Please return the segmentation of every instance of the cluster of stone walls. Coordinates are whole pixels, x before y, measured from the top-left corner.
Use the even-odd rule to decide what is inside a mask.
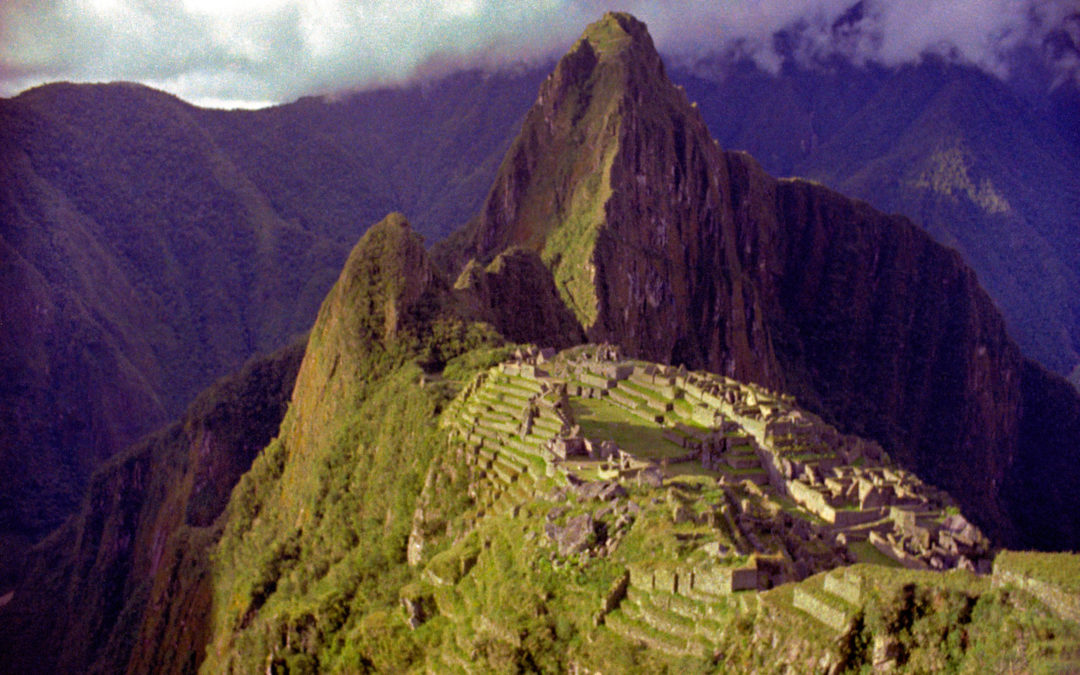
[[[734,592],[748,590],[756,590],[760,587],[758,568],[752,560],[749,564],[741,567],[729,567],[718,565],[703,565],[695,567],[632,567],[630,571],[632,585],[643,590],[668,592],[676,594],[689,595],[703,594],[710,595],[728,595]]]

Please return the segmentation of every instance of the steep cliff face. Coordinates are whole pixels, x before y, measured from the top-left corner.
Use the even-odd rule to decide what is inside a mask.
[[[1017,531],[1005,512],[1001,490],[1018,447],[1022,357],[1007,335],[998,312],[956,253],[939,245],[904,218],[887,215],[809,182],[773,180],[746,154],[724,152],[713,142],[694,106],[667,79],[643,24],[624,14],[610,14],[590,27],[544,85],[501,169],[481,216],[469,226],[467,253],[487,260],[511,244],[535,249],[552,270],[561,296],[583,325],[590,340],[617,342],[640,357],[704,368],[789,391],[842,428],[879,439],[904,464],[954,493],[994,536],[1015,541]],[[1076,456],[1067,444],[1051,451],[1063,456]]]
[[[934,243],[928,235],[903,218],[884,216],[865,205],[801,180],[775,183],[776,209],[783,228],[774,250],[780,272],[771,286],[782,312],[773,321],[778,351],[795,393],[852,431],[881,440],[899,462],[954,493],[1002,538],[1016,535],[1003,513],[1000,492],[1018,442],[1021,354],[1008,337],[999,313],[956,252]]]
[[[209,553],[222,528],[214,523],[225,507],[232,488],[258,452],[278,430],[304,352],[300,344],[253,363],[236,375],[223,379],[197,398],[182,419],[134,445],[96,471],[79,511],[58,530],[28,554],[22,577],[12,586],[5,584],[2,592],[15,591],[10,602],[0,608],[0,618],[9,637],[0,646],[0,670],[7,672],[193,672],[202,657],[209,628],[210,598]]]
[[[826,69],[790,57],[776,73],[734,56],[706,58],[687,70],[673,65],[671,75],[700,106],[708,126],[723,147],[749,151],[774,176],[803,176],[868,202],[884,212],[907,214],[938,241],[959,251],[1004,315],[1010,334],[1025,354],[1064,376],[1080,361],[1080,269],[1075,215],[1080,211],[1080,175],[1075,131],[1076,87],[1063,82],[1050,92],[1051,75],[1038,63],[1017,64],[1010,78],[1002,79],[973,66],[933,56],[895,68],[832,61]],[[1071,117],[1054,114],[1067,108]]]
[[[1080,468],[1080,396],[1069,383],[1032,361],[1026,360],[1020,372],[1021,392],[1020,438],[1012,470],[1005,477],[1003,488],[1009,515],[1020,531],[1020,542],[1026,547],[1048,547],[1054,545],[1080,551]]]
[[[783,383],[764,323],[766,311],[747,274],[738,246],[748,244],[735,228],[726,162],[683,92],[671,85],[644,25],[626,14],[609,14],[590,27],[547,80],[503,164],[479,220],[474,224],[469,253],[487,260],[510,244],[538,250],[553,272],[560,293],[594,341],[617,341],[644,358],[700,364],[716,371],[777,386]]]
[[[547,347],[564,348],[584,341],[584,332],[577,320],[562,301],[555,286],[553,276],[536,253],[528,249],[511,248],[499,254],[486,268],[474,260],[465,266],[455,283],[454,292],[465,314],[475,319],[489,323],[507,339],[521,343],[534,343]]]

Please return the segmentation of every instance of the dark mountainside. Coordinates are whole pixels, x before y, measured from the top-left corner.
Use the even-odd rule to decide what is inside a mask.
[[[406,208],[418,231],[431,242],[444,238],[476,213],[503,155],[549,66],[500,73],[460,72],[435,81],[332,98],[314,97],[259,111],[199,110],[199,118],[221,149],[266,196],[279,216],[319,235],[344,243],[342,254],[323,290],[325,294],[361,229],[392,211]]]
[[[540,75],[530,72],[512,76],[457,75],[429,85],[348,96],[334,102],[309,99],[263,111],[223,112],[197,109],[165,94],[137,85],[48,85],[0,103],[0,291],[5,299],[0,305],[0,473],[7,477],[0,489],[0,537],[11,542],[0,556],[0,579],[11,555],[52,529],[76,508],[87,477],[103,459],[180,413],[197,392],[253,355],[268,353],[307,329],[352,244],[367,225],[401,203],[414,210],[429,236],[440,236],[476,211],[515,125],[534,94]]]
[[[746,154],[721,152],[684,93],[670,84],[643,25],[606,23],[596,39],[579,41],[547,81],[504,161],[480,218],[472,223],[465,255],[487,260],[509,245],[535,249],[551,269],[563,298],[582,324],[590,341],[618,343],[639,358],[706,369],[787,391],[846,430],[879,440],[903,465],[952,492],[999,540],[1025,545],[1076,546],[1080,541],[1075,498],[1040,490],[1002,492],[1014,466],[1077,465],[1078,438],[1048,444],[1045,433],[1020,434],[1024,414],[1036,414],[1036,400],[1051,381],[1027,368],[994,306],[956,253],[939,245],[903,217],[889,216],[803,180],[772,180]],[[1048,539],[1014,526],[1023,513],[1062,514],[1039,531]],[[1059,479],[1072,486],[1077,471]]]
[[[0,490],[0,531],[6,556],[55,527],[77,505],[87,476],[103,458],[176,415],[197,391],[256,353],[266,353],[304,330],[363,226],[403,207],[431,243],[478,211],[505,149],[547,68],[493,75],[467,71],[431,83],[329,99],[312,98],[262,111],[204,111],[136,85],[49,85],[0,103],[0,245],[3,249],[0,361],[1,467],[12,478]],[[778,78],[742,64],[719,61],[673,71],[723,146],[749,150],[773,174],[804,174],[925,224],[933,236],[960,251],[1004,313],[1010,333],[1028,355],[1064,375],[1076,364],[1080,265],[1072,241],[1078,204],[1077,146],[1068,121],[1075,92],[1063,86],[1046,95],[1045,72],[1025,78],[1026,94],[971,69],[933,62],[893,71],[831,63],[811,71],[788,64]]]
[[[700,599],[633,591],[611,625],[638,625],[631,610],[665,618],[664,632],[647,626],[629,632],[598,626],[626,594],[627,569],[604,558],[557,559],[522,532],[546,532],[557,508],[489,501],[445,429],[435,424],[511,353],[493,327],[505,338],[570,345],[584,338],[618,340],[631,352],[703,366],[791,391],[844,426],[884,440],[901,463],[954,490],[965,513],[1011,535],[1016,527],[1057,547],[1076,541],[1076,523],[1063,516],[1076,492],[1056,475],[1049,495],[1042,482],[1054,472],[1075,474],[1080,402],[1068,383],[1023,360],[1005,334],[1001,319],[958,256],[902,220],[803,181],[774,181],[743,153],[723,153],[683,95],[668,83],[643,25],[625,15],[610,15],[593,26],[542,88],[479,216],[461,238],[482,261],[469,263],[452,284],[424,250],[422,239],[399,214],[388,216],[362,236],[322,304],[292,389],[295,350],[258,363],[198,399],[187,417],[102,467],[92,482],[80,513],[33,551],[25,585],[0,607],[0,619],[20,632],[0,657],[7,670],[54,668],[72,672],[454,670],[453,664],[479,663],[482,669],[567,669],[578,662],[606,670],[685,670],[689,662],[668,659],[672,626],[653,602],[692,613],[673,617],[715,629],[716,644],[676,647],[697,666],[773,669],[778,662],[823,670],[829,663],[858,669],[878,660],[877,651],[915,670],[965,663],[1026,664],[1028,639],[1075,658],[1075,634],[1042,617],[1025,595],[991,591],[989,579],[862,566],[855,574],[881,582],[864,612],[846,614],[846,629],[828,633],[810,615],[792,610],[792,589],[777,588],[763,600],[744,595],[702,621]],[[640,527],[627,536],[623,558],[681,555],[678,541],[695,542],[696,533],[642,541]],[[668,485],[664,494],[631,489],[640,507],[662,503],[657,514],[640,517],[666,533],[674,516],[667,509],[685,498],[686,485]],[[729,501],[750,518],[759,490]],[[428,539],[418,564],[405,554],[412,541]],[[974,509],[1029,500],[1022,512]],[[816,593],[829,582],[813,576],[801,587]],[[439,261],[464,257],[444,246]]]
[[[473,261],[464,267],[454,285],[455,294],[464,307],[464,314],[475,320],[491,324],[508,340],[521,343],[538,342],[557,348],[563,348],[584,342],[584,332],[577,320],[561,301],[552,275],[535,252],[519,248],[510,248],[499,254],[486,268]]]
[[[194,672],[207,637],[210,600],[209,556],[222,531],[218,516],[223,512],[233,486],[250,467],[252,460],[277,432],[287,407],[304,349],[300,343],[251,364],[198,395],[181,420],[151,434],[104,463],[92,476],[79,511],[30,552],[16,595],[0,612],[6,638],[0,645],[0,666],[7,673],[55,672]]]
[[[46,533],[74,509],[90,471],[119,448],[178,414],[198,391],[258,350],[265,352],[303,331],[324,287],[312,270],[341,263],[337,252],[273,213],[266,200],[218,150],[193,117],[194,109],[169,96],[142,87],[119,85],[98,88],[60,85],[35,90],[0,106],[5,266],[3,340],[3,445],[0,526],[4,533],[36,537]]]
[[[747,150],[773,175],[807,177],[866,201],[887,212],[905,214],[924,227],[936,240],[960,251],[1004,314],[1011,334],[1025,353],[1060,374],[1070,375],[1080,362],[1080,229],[1076,215],[1080,210],[1080,144],[1075,143],[1075,117],[1052,113],[1052,98],[1044,94],[1026,99],[1015,82],[1008,85],[974,68],[929,59],[919,65],[890,70],[875,67],[857,68],[838,60],[813,70],[789,63],[775,76],[746,63],[705,62],[675,78],[699,105],[712,132],[724,147]],[[1056,98],[1067,97],[1068,83],[1052,92]]]

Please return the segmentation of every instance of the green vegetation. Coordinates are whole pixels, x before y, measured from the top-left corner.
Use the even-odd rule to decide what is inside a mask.
[[[686,672],[864,670],[885,664],[916,672],[1073,668],[1080,657],[1077,625],[1051,615],[1029,588],[993,588],[987,579],[964,573],[937,574],[867,563],[836,571],[848,558],[839,539],[798,506],[746,481],[718,480],[694,461],[666,466],[668,476],[594,459],[560,464],[542,448],[562,426],[562,401],[531,399],[563,391],[489,369],[512,351],[489,325],[471,321],[402,216],[392,213],[360,239],[318,315],[284,421],[277,427],[296,363],[285,358],[201,398],[185,425],[175,425],[115,460],[93,478],[83,513],[33,553],[33,580],[62,591],[40,601],[57,617],[70,598],[86,598],[87,612],[35,644],[65,644],[63,657],[36,670],[98,670],[240,672]],[[629,44],[628,17],[608,15],[561,64],[550,88],[567,87],[554,123],[599,136],[592,146],[576,136],[530,169],[544,176],[522,207],[527,215],[511,234],[523,245],[540,246],[562,293],[586,326],[597,319],[595,267],[617,140],[598,125],[618,125],[625,63],[593,57],[619,55]],[[661,460],[688,453],[663,437],[661,428],[602,398],[570,402],[586,436],[612,440],[633,455]],[[1076,592],[1076,559],[1005,556],[1003,565]],[[723,478],[762,478],[762,468],[725,469]],[[627,385],[629,404],[657,401],[648,391]],[[886,562],[859,543],[852,548],[862,561]],[[586,486],[559,471],[579,467],[579,477],[606,479]],[[726,449],[728,462],[755,458],[744,450]],[[825,457],[793,445],[790,456],[806,459]],[[548,418],[524,432],[543,407]],[[497,258],[490,271],[503,272],[508,259]],[[257,253],[276,244],[260,237]],[[242,202],[264,210],[263,199]]]
[[[411,638],[396,612],[399,590],[414,577],[403,561],[416,498],[434,456],[446,453],[446,437],[436,427],[437,412],[449,400],[438,388],[416,386],[422,371],[408,363],[377,381],[356,410],[335,423],[335,430],[317,454],[301,465],[284,462],[290,440],[288,433],[271,445],[236,489],[230,508],[228,525],[215,558],[215,609],[219,640],[210,649],[208,667],[214,670],[250,670],[246,657],[278,650],[285,661],[291,652],[308,654],[323,671],[354,671],[369,662],[379,669],[401,669],[418,655],[409,649]]]
[[[603,398],[576,398],[572,400],[573,414],[587,437],[603,440],[613,440],[619,447],[636,456],[651,459],[683,455],[687,452],[662,436],[662,430],[658,425],[645,423],[641,418],[610,402]]]
[[[586,331],[596,320],[598,311],[595,284],[595,266],[593,254],[598,232],[604,221],[604,206],[610,194],[609,175],[612,162],[616,153],[615,148],[609,148],[601,154],[600,170],[590,174],[578,183],[581,187],[574,195],[567,213],[560,215],[560,225],[551,232],[544,245],[541,258],[552,269],[558,291]]]
[[[1006,590],[990,590],[985,580],[958,573],[944,575],[886,570],[875,566],[860,566],[855,568],[872,590],[863,612],[856,617],[842,639],[840,652],[843,666],[853,671],[868,667],[872,661],[885,656],[901,669],[913,672],[1003,672],[1017,670],[1028,672],[1054,672],[1059,668],[1072,669],[1080,655],[1080,630],[1077,626],[1049,617],[1031,597]]]
[[[372,228],[358,243],[315,323],[291,405],[278,437],[263,452],[233,491],[223,536],[214,558],[214,636],[205,666],[214,672],[255,670],[254,655],[275,654],[274,664],[309,663],[325,670],[355,671],[373,664],[396,669],[415,657],[402,624],[393,613],[400,589],[413,578],[404,556],[416,503],[433,458],[446,456],[447,438],[435,421],[463,382],[501,353],[491,348],[500,341],[487,327],[458,320],[446,309],[447,296],[418,239],[401,217],[391,216]],[[432,370],[450,374],[451,378],[429,377]],[[464,484],[450,492],[462,495]]]
[[[1080,556],[1070,553],[1044,553],[1009,551],[1002,551],[995,560],[995,571],[1000,570],[1054,585],[1066,593],[1080,595]]]
[[[499,162],[547,72],[541,67],[492,78],[476,72],[399,88],[300,101],[259,111],[199,110],[165,93],[132,84],[50,84],[0,102],[0,138],[9,152],[0,181],[6,273],[3,288],[5,316],[0,347],[4,361],[20,367],[5,374],[3,446],[18,449],[0,458],[1,545],[0,577],[10,572],[7,562],[77,510],[91,474],[101,461],[178,417],[197,394],[256,355],[266,355],[305,334],[354,243],[367,226],[395,208],[405,208],[429,242],[437,241],[478,212]]]
[[[852,542],[849,547],[855,555],[858,562],[880,565],[886,567],[898,567],[901,565],[892,558],[883,553],[867,541],[861,541],[857,542]]]
[[[11,603],[0,610],[0,620],[17,638],[0,643],[0,662],[13,672],[122,672],[129,667],[135,672],[190,672],[198,667],[211,629],[207,620],[211,609],[210,554],[221,533],[220,518],[234,484],[249,467],[257,451],[274,436],[285,413],[304,351],[300,343],[252,363],[204,391],[190,406],[182,419],[132,445],[103,464],[94,474],[80,512],[46,540],[28,552],[27,575]],[[79,611],[73,612],[70,598],[78,598]],[[43,644],[62,645],[61,649],[41,649]]]

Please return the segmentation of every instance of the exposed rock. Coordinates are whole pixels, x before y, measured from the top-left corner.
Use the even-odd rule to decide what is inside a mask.
[[[640,483],[649,487],[658,488],[662,487],[663,483],[663,472],[659,467],[651,466],[643,469],[638,473],[637,478]]]
[[[584,551],[596,542],[596,531],[595,522],[590,514],[582,514],[568,520],[566,525],[561,528],[554,528],[553,539],[558,544],[558,551],[561,556],[567,556]]]
[[[676,505],[672,510],[672,520],[674,524],[689,523],[695,522],[695,517],[693,511],[682,505]]]
[[[402,605],[406,615],[406,620],[410,628],[414,630],[424,623],[429,617],[430,611],[427,605],[430,605],[430,599],[407,597],[402,598]]]
[[[1015,536],[1002,508],[1002,487],[1024,441],[1019,434],[1023,361],[994,306],[960,258],[901,217],[889,216],[812,183],[769,178],[746,154],[720,151],[684,93],[670,83],[642,23],[624,15],[610,15],[584,36],[547,81],[504,162],[481,215],[468,232],[468,254],[485,261],[516,245],[536,251],[551,271],[560,296],[593,341],[619,343],[629,355],[710,370],[787,391],[844,429],[857,429],[879,441],[903,466],[954,492],[963,506],[998,536]],[[752,392],[741,398],[741,405],[762,406],[766,418],[775,415],[771,405]],[[1053,452],[1059,454],[1071,447],[1063,436]],[[985,467],[974,476],[963,467]]]
[[[549,522],[553,522],[562,516],[567,511],[566,507],[557,507],[550,509],[546,516],[546,520]]]
[[[897,658],[901,655],[901,646],[895,637],[889,635],[884,636],[875,636],[872,651],[872,663],[876,671],[887,672],[895,668]]]
[[[486,268],[472,260],[462,271],[454,286],[454,294],[467,309],[466,314],[476,319],[489,322],[507,338],[516,342],[533,342],[557,348],[563,348],[583,341],[584,333],[573,315],[560,300],[552,275],[535,252],[520,248],[512,248],[499,254]]]

